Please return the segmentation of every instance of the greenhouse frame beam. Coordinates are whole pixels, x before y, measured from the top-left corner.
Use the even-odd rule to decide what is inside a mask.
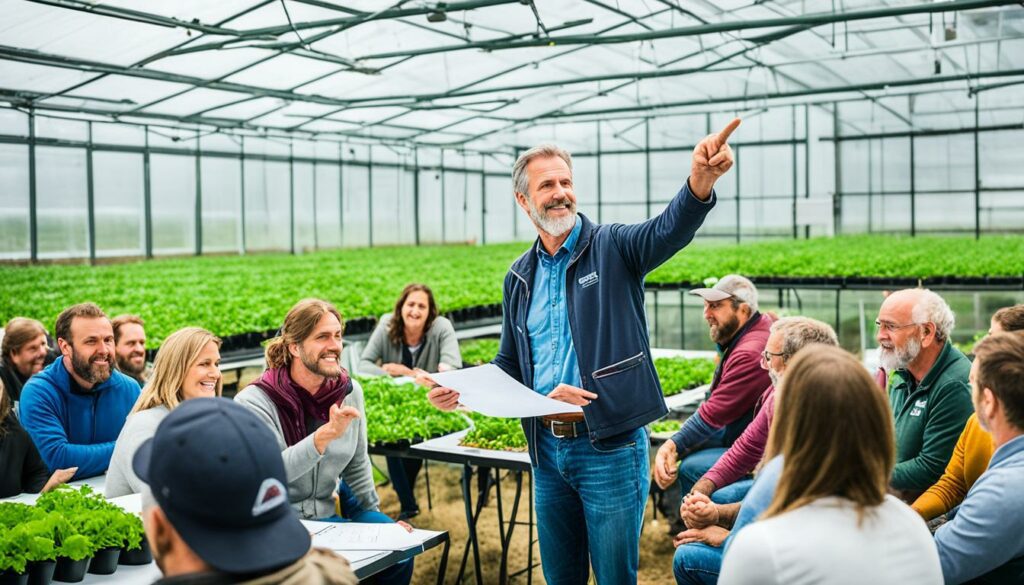
[[[900,16],[911,14],[926,14],[962,11],[1020,4],[1019,0],[951,0],[943,2],[850,11],[843,13],[829,12],[797,16],[729,22],[710,23],[692,26],[618,35],[570,35],[511,41],[479,41],[462,44],[400,51],[395,51],[358,56],[356,60],[381,59],[474,49],[494,51],[533,47],[579,45],[617,44],[647,41],[763,28],[804,26],[811,27],[834,23]]]
[[[882,90],[892,87],[902,87],[998,77],[1004,77],[1024,75],[1024,68],[1001,71],[981,71],[974,73],[958,74],[915,79],[900,79],[842,86],[833,86],[781,92],[722,97],[713,98],[713,103],[740,102],[837,93]],[[600,115],[612,113],[645,111],[712,103],[707,100],[688,100],[661,104],[629,106],[573,112],[562,112],[521,120],[521,122],[531,121],[540,118],[568,118],[585,115]]]
[[[966,127],[945,129],[927,129],[899,132],[883,132],[852,135],[824,136],[818,138],[818,142],[842,142],[897,138],[942,136],[960,134],[973,134],[979,132],[990,132],[1003,131],[1024,130],[1024,122],[1021,123]]]
[[[187,21],[148,12],[119,7],[76,0],[28,0],[31,2],[69,10],[79,11],[97,15],[168,28],[180,28],[210,34],[229,36],[241,36],[246,32],[214,25],[207,25],[194,21]]]

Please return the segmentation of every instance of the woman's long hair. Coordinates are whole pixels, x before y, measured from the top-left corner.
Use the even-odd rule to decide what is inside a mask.
[[[396,303],[388,329],[388,336],[391,343],[396,346],[400,346],[405,343],[405,335],[404,322],[402,316],[402,308],[410,294],[418,291],[423,292],[427,295],[428,301],[428,314],[424,326],[424,335],[429,331],[434,321],[438,315],[438,311],[433,293],[426,284],[413,283],[406,286],[403,290],[400,297]]]
[[[134,413],[160,406],[164,406],[170,410],[176,408],[184,399],[182,387],[189,370],[196,362],[201,352],[211,340],[220,348],[221,340],[208,331],[198,327],[187,327],[173,333],[164,340],[155,359],[152,375],[142,391],[132,411]],[[216,382],[215,395],[220,396],[222,392],[222,379]]]
[[[4,424],[9,416],[12,416],[12,402],[1,379],[0,382],[0,438],[7,433],[7,426]]]
[[[805,506],[822,497],[836,496],[852,501],[861,517],[866,510],[883,502],[895,462],[895,434],[889,403],[863,366],[849,353],[839,348],[813,344],[801,350],[789,365],[777,395],[778,405],[768,439],[766,460],[778,455],[784,456],[783,470],[771,504],[763,516],[768,518]]]

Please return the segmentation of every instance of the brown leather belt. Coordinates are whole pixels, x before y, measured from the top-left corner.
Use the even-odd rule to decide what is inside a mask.
[[[546,430],[550,430],[555,437],[562,438],[575,438],[587,435],[587,428],[584,417],[581,413],[573,413],[571,414],[565,414],[541,417],[542,422]]]

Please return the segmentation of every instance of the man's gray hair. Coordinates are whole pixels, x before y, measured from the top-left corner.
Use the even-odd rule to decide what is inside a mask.
[[[824,322],[806,317],[796,316],[782,318],[774,322],[769,329],[771,333],[781,333],[783,339],[782,352],[784,361],[788,361],[802,348],[811,344],[820,344],[838,346],[838,339],[832,327]]]
[[[572,159],[569,152],[553,144],[541,144],[530,149],[520,155],[513,166],[512,177],[515,192],[522,193],[528,196],[528,190],[529,180],[527,175],[526,168],[530,161],[536,158],[542,157],[546,158],[551,157],[559,157],[565,162],[572,173]]]
[[[943,342],[948,339],[955,325],[955,316],[951,309],[944,299],[934,292],[927,289],[920,289],[921,293],[919,298],[912,311],[912,318],[914,323],[933,323],[936,328],[935,336],[937,342]]]

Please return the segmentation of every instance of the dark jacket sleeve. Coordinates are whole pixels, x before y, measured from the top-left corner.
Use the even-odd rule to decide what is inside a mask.
[[[22,491],[28,493],[39,493],[46,483],[50,476],[50,472],[40,456],[38,450],[25,432],[21,430],[27,443],[26,456],[23,463],[22,476]]]
[[[646,221],[635,224],[615,224],[611,226],[612,232],[624,258],[637,275],[644,275],[666,261],[691,241],[707,214],[717,202],[714,190],[707,201],[698,200],[691,192],[687,182],[662,213]]]
[[[519,382],[524,384],[523,375],[520,366],[520,362],[515,342],[516,326],[512,321],[510,307],[510,294],[512,279],[517,278],[510,272],[506,275],[503,287],[502,314],[502,327],[498,352],[492,363],[500,368],[511,377]]]
[[[917,456],[896,464],[893,472],[891,484],[893,488],[903,490],[925,490],[932,486],[941,476],[951,456],[960,435],[963,431],[967,420],[974,411],[970,393],[963,382],[951,382],[934,390],[934,403],[930,405],[927,424],[924,431],[921,451]]]

